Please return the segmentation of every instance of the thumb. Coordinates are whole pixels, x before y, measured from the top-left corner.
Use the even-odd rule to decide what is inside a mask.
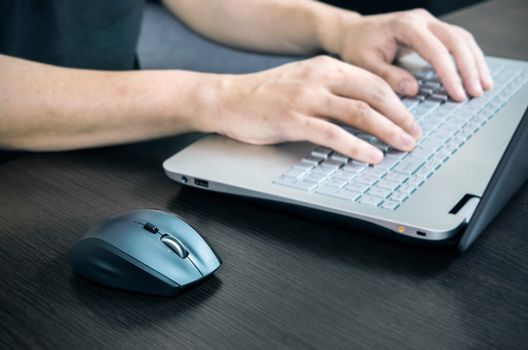
[[[409,72],[392,64],[388,63],[379,56],[375,55],[366,61],[365,68],[387,81],[394,91],[400,94],[408,96],[413,96],[417,94],[419,89],[418,83],[414,76]]]

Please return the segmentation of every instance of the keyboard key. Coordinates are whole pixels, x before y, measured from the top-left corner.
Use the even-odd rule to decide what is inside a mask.
[[[420,179],[426,178],[432,173],[434,168],[435,168],[435,164],[433,163],[428,163],[427,166],[424,166],[417,171],[415,175],[409,179],[409,183],[414,184],[415,182],[410,181],[422,178]],[[433,166],[431,170],[431,165]]]
[[[433,93],[433,95],[429,98],[432,100],[436,102],[446,102],[448,100],[448,96],[443,94]]]
[[[419,148],[416,148],[412,151],[411,151],[405,161],[408,159],[412,158],[420,160],[424,160],[428,159],[431,155],[431,153]]]
[[[384,157],[384,160],[380,163],[373,166],[379,168],[381,169],[384,169],[386,171],[392,168],[399,160],[398,158],[392,157]]]
[[[349,191],[347,191],[333,187],[323,185],[318,187],[315,191],[316,193],[324,195],[352,201],[356,199],[360,194]]]
[[[345,186],[344,190],[353,192],[364,193],[369,187],[369,186],[363,183],[354,182]]]
[[[402,101],[405,107],[409,109],[410,109],[416,106],[419,102],[419,101],[413,98],[404,98]]]
[[[436,81],[426,81],[423,86],[426,88],[432,89],[433,90],[437,89],[441,87],[441,83],[440,83]]]
[[[339,170],[333,174],[333,177],[341,179],[345,181],[349,181],[353,179],[358,175],[347,171]]]
[[[347,183],[347,182],[348,181],[337,178],[331,177],[333,178],[327,178],[327,179],[323,181],[322,185],[338,188],[340,188],[344,187]]]
[[[286,176],[281,176],[273,181],[274,184],[276,184],[290,187],[297,181],[295,178]]]
[[[374,186],[376,187],[371,187],[367,192],[368,196],[369,195],[380,197],[384,199],[388,197],[391,193],[391,191],[387,189]]]
[[[391,147],[390,147],[387,153],[386,155],[385,153],[385,158],[393,158],[399,160],[403,158],[407,155],[407,152],[403,152],[398,150]]]
[[[424,68],[416,73],[415,75],[418,79],[423,80],[429,79],[434,77],[435,75],[434,71],[432,69],[428,68]]]
[[[366,164],[355,161],[352,162],[347,164],[343,167],[344,172],[345,171],[346,171],[354,173],[359,173],[363,171],[367,168],[367,165]]]
[[[334,153],[331,155],[331,159],[338,161],[342,163],[346,163],[349,159],[348,157],[339,153]]]
[[[326,167],[322,167],[321,166],[314,168],[312,171],[312,173],[316,173],[321,174],[324,176],[328,176],[334,173],[335,173],[336,170],[334,168]]]
[[[404,201],[408,198],[408,194],[405,192],[401,192],[397,191],[399,192],[394,192],[390,197],[390,199],[396,202],[400,203]]]
[[[324,161],[319,165],[324,168],[337,169],[343,165],[343,162],[332,159],[329,159]]]
[[[306,157],[301,161],[308,163],[310,163],[316,165],[322,162],[324,159],[323,157],[313,156],[314,155],[310,155]]]
[[[441,108],[444,106],[442,105],[435,109],[434,113],[431,114],[438,117],[442,117],[444,118],[448,116],[453,114],[455,112],[451,109],[449,109]]]
[[[417,100],[421,103],[422,102],[426,100],[424,99],[426,99],[428,95],[424,94],[420,94],[420,93],[413,97]]]
[[[418,150],[422,150],[429,153],[433,153],[440,148],[441,144],[428,138],[418,143],[417,147],[415,148]]]
[[[398,202],[391,200],[386,200],[382,203],[381,207],[385,209],[394,210],[399,206],[399,202]]]
[[[422,160],[411,157],[407,157],[407,158],[403,160],[398,164],[395,166],[394,171],[401,173],[410,175],[415,172],[423,165],[424,161]]]
[[[302,180],[315,183],[319,183],[323,181],[326,177],[327,176],[321,173],[313,172],[309,174]]]
[[[414,192],[416,188],[411,183],[410,185],[409,180],[407,183],[402,185],[398,190],[398,192],[402,192],[405,193],[410,194]]]
[[[376,184],[377,187],[388,189],[390,191],[394,191],[400,184],[400,182],[392,181],[388,179],[385,177]]]
[[[401,183],[405,182],[408,178],[406,175],[394,172],[390,172],[382,179],[384,180],[388,180],[396,182],[401,184]]]
[[[416,188],[421,186],[424,182],[425,184],[425,178],[421,176],[413,176],[408,180],[408,184],[411,186]]]
[[[301,176],[305,174],[305,172],[304,170],[293,167],[291,168],[282,175],[292,177],[296,179],[297,179],[301,177]]]
[[[375,206],[377,206],[384,200],[380,197],[374,196],[366,194],[360,197],[360,203]]]
[[[317,185],[316,184],[316,183],[302,180],[304,181],[298,181],[291,185],[291,187],[302,190],[309,191],[313,190]]]
[[[374,176],[379,178],[380,177],[385,174],[386,170],[384,168],[376,166],[370,166],[366,168],[362,176]]]
[[[461,103],[448,101],[440,106],[439,108],[442,109],[454,111],[459,108],[462,104]]]
[[[356,178],[356,182],[365,183],[363,184],[371,185],[375,183],[378,179],[378,176],[374,176],[365,174],[362,174]]]
[[[432,88],[425,87],[421,87],[419,91],[420,94],[424,95],[428,95],[428,96],[433,94],[433,92],[434,92]]]
[[[369,142],[375,138],[372,135],[364,133],[360,132],[362,133],[356,134],[356,138],[357,137],[367,142]]]
[[[332,154],[332,150],[328,148],[320,146],[319,145],[312,153],[312,155],[318,157],[326,159],[327,158]]]

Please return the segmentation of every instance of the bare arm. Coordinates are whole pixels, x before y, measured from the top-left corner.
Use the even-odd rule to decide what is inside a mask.
[[[190,131],[198,129],[197,120],[191,118],[200,104],[196,102],[205,90],[197,88],[198,82],[206,80],[213,85],[215,80],[212,75],[180,71],[150,71],[108,72],[61,68],[6,56],[0,54],[0,141],[0,148],[32,150],[56,150],[71,149],[136,141]]]
[[[257,50],[266,52],[300,54],[309,54],[326,49],[320,44],[326,40],[324,37],[331,35],[340,18],[346,16],[360,16],[349,11],[344,11],[325,4],[310,0],[206,0],[162,0],[167,7],[193,29],[205,36],[221,43],[241,48]]]
[[[320,117],[332,118],[369,131],[396,147],[407,150],[414,146],[414,140],[394,122],[416,134],[413,119],[384,81],[365,71],[334,59],[323,57],[293,63],[266,71],[243,75],[228,75],[206,74],[171,70],[155,71],[107,72],[62,68],[0,55],[0,148],[34,150],[63,150],[131,142],[192,131],[215,132],[249,143],[264,144],[306,140],[333,148],[356,159],[375,163],[382,160],[381,152]],[[392,122],[358,99],[366,101],[391,116]],[[369,95],[361,87],[366,87],[377,93]],[[347,84],[352,81],[358,84]]]

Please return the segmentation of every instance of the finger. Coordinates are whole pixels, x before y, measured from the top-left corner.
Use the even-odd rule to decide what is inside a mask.
[[[386,62],[383,57],[377,54],[373,54],[372,56],[369,56],[362,66],[371,72],[383,78],[392,88],[392,89],[400,94],[408,96],[413,96],[417,94],[419,89],[418,83],[414,76],[408,71],[394,65]]]
[[[472,37],[469,44],[472,51],[474,55],[480,76],[482,85],[485,90],[489,90],[493,88],[494,83],[488,66],[483,53],[481,49]]]
[[[305,116],[300,118],[301,124],[297,130],[300,132],[297,139],[302,140],[306,140],[316,144],[328,147],[338,152],[357,160],[371,164],[375,164],[380,163],[383,159],[383,153],[378,149],[364,141],[352,135],[339,126],[324,120],[313,117]]]
[[[467,96],[463,88],[459,77],[450,55],[447,49],[433,33],[421,27],[411,26],[406,26],[399,36],[399,40],[411,47],[423,58],[432,65],[450,96],[457,101],[463,101]]]
[[[474,97],[478,97],[482,95],[483,91],[479,72],[477,67],[476,60],[472,51],[469,46],[469,38],[470,34],[446,23],[439,22],[431,27],[432,31],[448,49],[452,53],[464,83],[467,92]]]
[[[321,113],[334,119],[362,130],[377,137],[384,142],[394,147],[403,151],[410,151],[416,146],[416,141],[403,130],[388,119],[373,109],[364,102],[331,95],[327,99],[327,103],[321,107]]]
[[[345,74],[333,80],[330,86],[330,91],[335,94],[344,97],[364,101],[399,126],[413,137],[417,138],[421,137],[422,131],[415,119],[392,90],[388,84],[380,77],[362,69],[343,63],[347,67],[343,71]]]

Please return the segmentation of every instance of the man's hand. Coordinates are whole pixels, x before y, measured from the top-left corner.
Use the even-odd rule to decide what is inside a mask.
[[[346,61],[366,69],[384,78],[396,92],[407,95],[415,95],[418,91],[418,83],[410,73],[392,64],[401,46],[409,47],[414,50],[434,67],[447,91],[454,100],[461,101],[467,97],[466,92],[472,96],[477,97],[494,85],[482,52],[469,32],[459,27],[440,21],[425,10],[417,9],[409,11],[362,17],[352,12],[343,12],[334,23],[319,22],[330,29],[322,30],[322,46],[329,51],[338,54]]]
[[[383,154],[376,148],[350,134],[330,121],[336,121],[356,127],[374,135],[385,142],[401,150],[410,151],[415,145],[415,139],[421,135],[420,128],[387,83],[379,77],[365,70],[326,56],[321,56],[308,60],[289,64],[259,73],[236,76],[219,76],[221,83],[217,89],[202,89],[201,108],[196,118],[201,121],[197,128],[203,131],[216,132],[244,142],[255,144],[269,144],[287,141],[308,141],[331,148],[346,155],[368,163],[377,163],[383,160]]]

